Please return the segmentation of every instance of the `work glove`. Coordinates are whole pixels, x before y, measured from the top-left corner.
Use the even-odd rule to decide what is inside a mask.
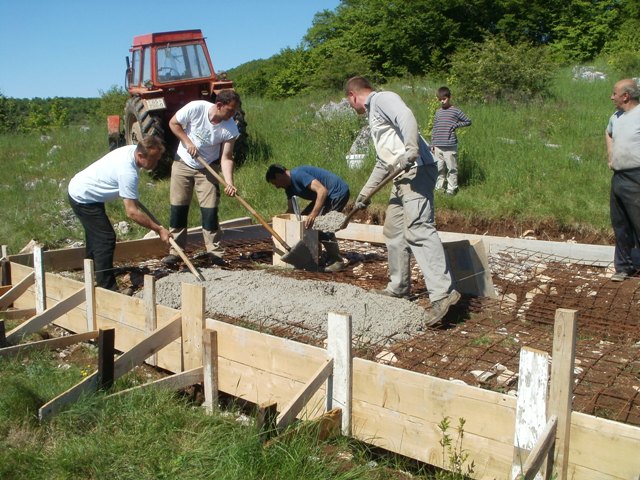
[[[408,172],[415,162],[414,160],[410,160],[406,155],[401,157],[400,158],[396,165],[397,168],[403,170],[404,172]]]
[[[366,195],[359,194],[357,198],[356,199],[354,206],[357,210],[365,209],[369,206],[371,202],[370,199],[366,199]]]

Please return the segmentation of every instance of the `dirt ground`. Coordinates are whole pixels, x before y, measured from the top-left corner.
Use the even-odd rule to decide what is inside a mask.
[[[444,324],[436,328],[427,328],[413,338],[400,341],[392,339],[372,344],[357,338],[355,346],[355,355],[411,370],[507,393],[515,393],[520,349],[526,346],[552,353],[553,325],[556,308],[578,309],[578,339],[576,347],[574,410],[634,425],[640,425],[640,309],[640,277],[617,283],[609,281],[610,272],[606,268],[562,263],[553,258],[533,258],[533,253],[519,250],[490,256],[489,262],[498,299],[464,297],[449,313]],[[345,271],[335,274],[285,269],[278,274],[301,280],[311,279],[347,283],[369,290],[385,287],[387,280],[386,248],[362,243],[341,241],[341,250],[350,263]],[[575,241],[579,243],[610,244],[612,239],[607,234],[556,227],[550,222],[533,225],[520,225],[509,221],[477,223],[452,215],[437,218],[439,230],[513,237],[535,237],[542,240]],[[262,269],[271,264],[271,242],[253,242],[225,243],[226,254],[223,269]],[[324,337],[320,329],[301,332],[300,326],[283,325],[279,328],[272,325],[269,332],[321,346]],[[156,259],[129,270],[129,279],[135,286],[141,282],[142,274],[151,273],[159,278],[171,273]],[[429,309],[424,280],[414,264],[413,302]],[[198,259],[198,251],[188,251],[198,269],[211,267]],[[243,325],[247,321],[215,314],[216,318]],[[363,221],[379,223],[375,213]]]

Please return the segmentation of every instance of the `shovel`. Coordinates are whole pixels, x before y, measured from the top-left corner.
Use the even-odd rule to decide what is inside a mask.
[[[317,265],[313,258],[309,249],[302,241],[298,242],[291,248],[281,237],[265,220],[246,200],[236,193],[233,198],[237,199],[259,222],[287,251],[281,258],[281,260],[292,265],[297,268],[315,270]],[[226,188],[227,184],[222,176],[213,169],[200,155],[196,155],[195,159],[214,176],[221,185]]]
[[[348,223],[359,209],[354,207],[346,216],[337,211],[331,212],[332,216],[330,225],[323,226],[317,219],[313,227],[324,232],[333,232],[341,230],[347,227]],[[390,173],[368,194],[367,194],[363,200],[365,203],[368,201],[386,185],[398,175],[404,171],[404,168],[397,168]],[[316,228],[316,223],[320,223],[320,228]]]
[[[189,269],[197,279],[201,281],[205,281],[205,278],[203,276],[195,267],[190,261],[184,252],[170,235],[169,240],[171,245],[176,251],[182,259]],[[153,221],[158,224],[161,224],[152,213],[138,200],[138,205],[141,210]]]

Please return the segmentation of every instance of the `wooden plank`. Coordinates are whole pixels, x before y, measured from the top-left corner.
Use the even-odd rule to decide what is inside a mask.
[[[218,350],[219,356],[242,364],[260,369],[303,383],[311,376],[316,365],[330,357],[325,349],[262,333],[252,330],[211,319],[206,319],[206,328],[218,331]],[[296,357],[296,361],[291,361],[292,357]]]
[[[150,388],[159,388],[171,390],[178,390],[203,382],[203,367],[199,367],[194,369],[174,374],[151,382],[126,389],[109,395],[108,398],[126,394],[140,390],[146,390]]]
[[[515,398],[507,395],[449,381],[357,358],[353,358],[353,399],[369,403],[395,413],[423,419],[434,427],[445,417],[455,418],[466,417],[465,431],[494,439],[508,446],[512,453],[515,419]],[[505,471],[502,476],[508,476]]]
[[[550,390],[549,413],[557,416],[558,420],[556,443],[556,455],[554,463],[558,472],[558,480],[567,480],[570,442],[573,386],[574,385],[573,376],[575,357],[575,350],[577,330],[577,314],[576,310],[558,309],[555,316],[553,349],[552,354],[552,380]]]
[[[18,354],[23,352],[32,350],[45,349],[49,350],[54,349],[61,348],[81,342],[92,340],[98,337],[98,330],[94,331],[54,338],[7,347],[0,350],[0,357],[6,357]]]
[[[40,422],[46,421],[66,406],[77,401],[82,394],[92,393],[97,390],[98,382],[98,377],[97,372],[95,372],[77,384],[56,397],[41,407],[38,412],[38,415]]]
[[[202,366],[203,349],[204,312],[205,304],[205,286],[186,283],[182,283],[182,353],[183,369],[186,370]]]
[[[0,286],[0,297],[2,296],[10,290],[11,290],[12,286],[13,285],[2,285],[4,286]]]
[[[534,447],[531,451],[522,468],[522,473],[516,478],[519,480],[532,480],[538,477],[538,473],[549,453],[553,451],[556,436],[557,424],[557,417],[552,414],[540,435]],[[545,479],[550,480],[551,476],[545,476]]]
[[[440,443],[442,435],[436,423],[426,421],[422,418],[404,414],[356,399],[354,388],[353,416],[352,429],[354,438],[402,455],[443,468],[447,467],[448,459],[443,453]],[[463,447],[469,454],[469,461],[473,460],[476,464],[474,478],[486,480],[504,479],[508,477],[513,450],[511,442],[500,442],[490,437],[469,432],[465,424]],[[468,422],[473,420],[474,411],[467,411],[451,418],[465,418]],[[425,410],[430,408],[425,404]]]
[[[26,319],[33,317],[36,313],[36,308],[28,308],[26,309],[12,309],[0,311],[0,317],[4,318],[5,320]]]
[[[524,471],[523,466],[538,441],[540,432],[544,429],[546,422],[547,387],[549,378],[549,357],[547,353],[523,346],[520,352],[518,379],[518,393],[516,405],[516,416],[514,442],[514,453],[511,471],[511,479],[519,478],[520,474]],[[535,478],[542,479],[541,475]]]
[[[17,343],[24,335],[35,332],[54,321],[63,314],[83,303],[85,299],[85,290],[82,288],[52,307],[24,322],[7,334],[7,341],[10,343]]]
[[[292,423],[310,398],[317,391],[321,384],[325,382],[333,370],[333,360],[329,359],[325,364],[321,365],[312,377],[303,387],[296,397],[291,400],[282,411],[278,417],[277,426],[278,429],[284,429]]]
[[[114,379],[118,379],[134,367],[143,363],[146,358],[163,348],[175,339],[179,337],[181,333],[181,314],[178,314],[166,325],[157,330],[135,346],[118,357],[114,365]]]
[[[113,385],[114,379],[114,359],[115,351],[114,347],[115,341],[115,329],[111,328],[109,329],[102,329],[99,331],[98,348],[98,367],[97,371],[98,377],[98,390],[108,390]]]
[[[352,320],[351,315],[329,312],[328,317],[327,352],[334,362],[333,372],[328,383],[328,389],[326,410],[330,412],[334,407],[341,408],[342,434],[347,436],[351,435],[351,412],[352,390]]]
[[[18,282],[13,282],[14,284],[10,290],[0,297],[0,309],[6,309],[11,305],[34,284],[35,280],[35,274],[31,270],[23,279]]]
[[[217,331],[206,329],[203,333],[203,351],[204,391],[205,399],[204,406],[210,414],[218,407],[218,362],[217,339]]]

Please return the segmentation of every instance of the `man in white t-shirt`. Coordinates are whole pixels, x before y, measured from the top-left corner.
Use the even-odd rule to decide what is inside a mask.
[[[220,198],[219,184],[213,175],[194,158],[198,154],[214,169],[221,172],[226,183],[225,192],[228,196],[234,196],[236,192],[233,180],[234,163],[233,150],[239,131],[233,117],[240,106],[240,97],[234,90],[226,89],[218,92],[214,103],[202,100],[192,101],[180,109],[171,119],[169,125],[172,131],[180,141],[172,168],[170,186],[170,202],[171,206],[170,221],[171,232],[177,244],[182,248],[186,247],[189,208],[194,190],[200,206],[202,229],[205,247],[210,260],[215,263],[222,262],[223,251],[220,245],[221,232],[218,221],[218,210]],[[181,261],[172,248],[167,256],[163,260],[164,264],[172,265]]]
[[[640,267],[640,204],[638,200],[640,196],[640,106],[640,89],[634,79],[622,79],[615,84],[610,98],[617,110],[610,118],[605,134],[608,156],[608,165],[613,171],[610,194],[610,215],[615,238],[614,268],[615,272],[610,279],[614,281],[622,281],[636,273]]]
[[[107,289],[117,290],[113,264],[113,257],[116,241],[116,235],[105,209],[105,203],[122,197],[127,217],[142,226],[156,232],[165,243],[169,243],[169,231],[152,220],[139,209],[138,198],[139,169],[153,170],[164,152],[162,140],[154,135],[144,138],[137,146],[125,146],[110,152],[74,176],[68,184],[68,196],[70,205],[83,226],[85,233],[86,257],[94,261],[97,286]]]

